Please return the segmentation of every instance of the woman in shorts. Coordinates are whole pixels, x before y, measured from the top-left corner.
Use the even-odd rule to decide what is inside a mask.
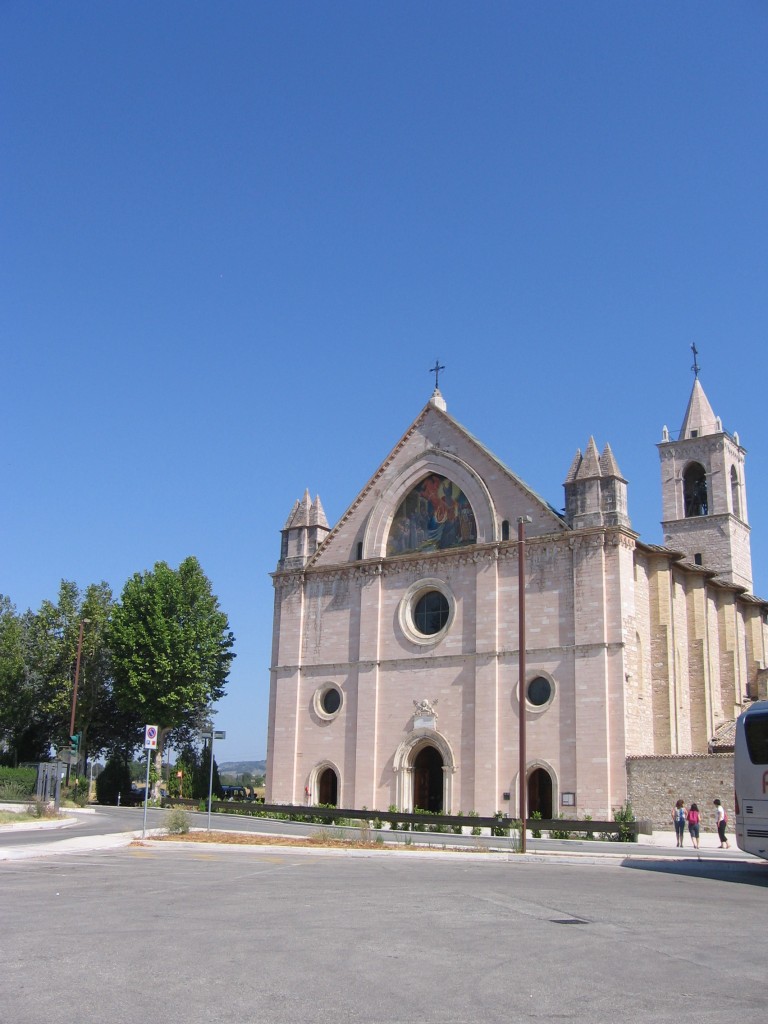
[[[688,812],[688,828],[693,847],[699,849],[700,831],[700,813],[696,802],[692,803]]]

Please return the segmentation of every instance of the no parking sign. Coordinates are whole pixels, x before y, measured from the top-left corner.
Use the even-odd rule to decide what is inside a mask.
[[[154,725],[145,725],[145,732],[144,749],[157,749],[158,730],[158,726]]]

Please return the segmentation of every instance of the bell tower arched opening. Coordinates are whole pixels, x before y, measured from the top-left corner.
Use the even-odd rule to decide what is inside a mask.
[[[697,462],[692,462],[686,468],[683,475],[684,509],[685,517],[689,518],[709,515],[709,505],[706,472],[703,466]]]

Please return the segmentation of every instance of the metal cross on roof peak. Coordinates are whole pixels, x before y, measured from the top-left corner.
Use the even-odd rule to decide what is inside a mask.
[[[698,351],[694,342],[691,347],[694,357],[694,362],[691,368],[694,373],[696,379],[698,379],[700,368],[697,359]]]
[[[430,368],[428,372],[435,374],[435,390],[439,390],[438,389],[439,372],[445,369],[445,366],[439,364],[439,360],[436,359],[435,366]]]

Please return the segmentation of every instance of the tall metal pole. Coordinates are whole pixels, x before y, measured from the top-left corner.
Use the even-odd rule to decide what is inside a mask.
[[[212,791],[213,761],[213,731],[211,731],[211,736],[209,742],[210,760],[209,783],[208,808],[207,831],[210,832],[211,828],[211,813]]]
[[[75,674],[71,708],[70,727],[70,736],[75,735],[75,723],[79,678],[84,628],[84,623],[91,621],[87,619],[81,619],[79,627]],[[70,765],[68,762],[66,777],[66,784],[69,784]],[[78,758],[80,753],[78,747]]]
[[[518,555],[519,589],[518,599],[519,611],[519,779],[519,808],[521,823],[521,853],[527,853],[527,805],[526,752],[526,695],[525,691],[526,673],[526,628],[525,603],[526,599],[525,582],[525,523],[531,521],[529,516],[518,517]]]

